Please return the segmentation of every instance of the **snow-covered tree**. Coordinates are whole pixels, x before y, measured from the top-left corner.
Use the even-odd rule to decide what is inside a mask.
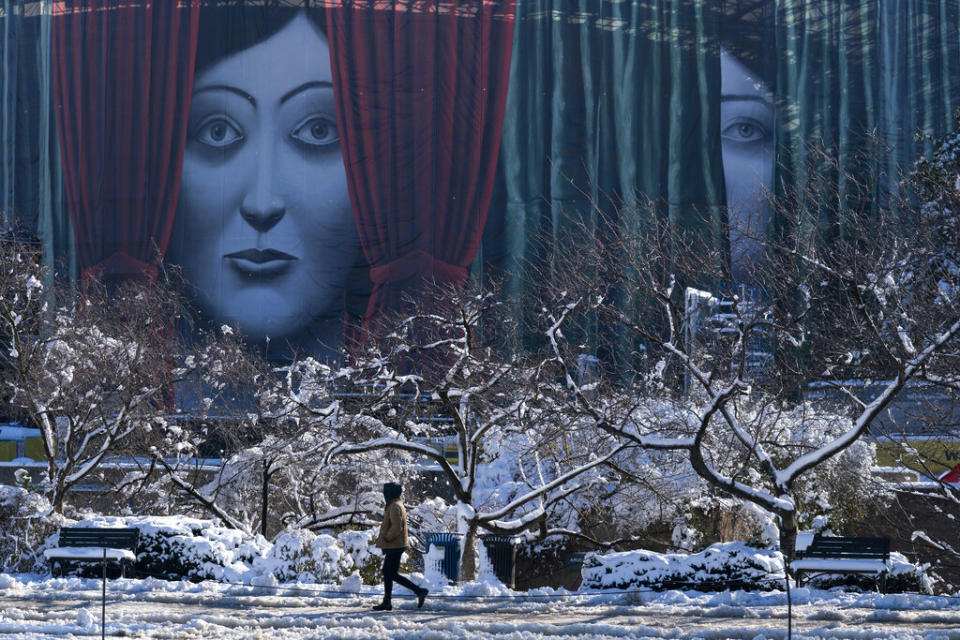
[[[88,281],[81,296],[43,286],[46,276],[35,254],[18,242],[1,242],[0,247],[0,367],[5,371],[3,382],[11,411],[40,430],[47,464],[46,478],[40,484],[55,512],[62,512],[67,492],[90,475],[126,441],[149,430],[154,417],[162,411],[169,381],[167,362],[170,327],[178,309],[175,292],[150,283],[134,282],[108,287]]]
[[[939,316],[955,306],[960,268],[960,115],[958,111],[953,131],[939,139],[925,138],[930,151],[914,165],[907,184],[918,204],[909,222],[914,240],[908,245],[915,251],[904,263],[909,275],[893,291],[910,305],[912,318],[905,321],[907,339],[911,340],[915,325],[939,324]],[[935,360],[926,364],[912,385],[910,400],[897,407],[896,419],[888,420],[878,444],[902,464],[918,470],[928,479],[937,479],[944,471],[957,465],[952,449],[960,434],[960,352],[952,345]],[[922,490],[908,485],[900,488],[898,498],[912,504],[912,508],[897,511],[913,541],[941,557],[960,556],[954,536],[940,534],[929,519],[932,514],[940,514],[943,522],[953,519],[960,501],[960,489],[956,484],[940,482],[932,489],[929,483]],[[919,443],[910,436],[920,436],[923,442]],[[910,423],[906,430],[901,421]]]
[[[326,457],[330,449],[354,437],[339,418],[342,401],[333,386],[326,384],[331,367],[308,357],[285,365],[272,364],[252,353],[228,326],[196,342],[175,373],[189,373],[178,387],[179,396],[190,399],[155,430],[160,436],[151,442],[149,461],[123,479],[126,487],[158,497],[174,495],[180,499],[166,506],[179,512],[200,513],[217,518],[227,526],[270,537],[285,528],[322,530],[356,526],[373,526],[379,513],[380,488],[371,486],[365,479],[373,477],[402,481],[408,471],[405,466],[391,469],[382,455],[371,454],[330,461]]]
[[[425,292],[414,305],[347,367],[331,371],[322,385],[339,390],[352,401],[339,403],[340,430],[353,438],[329,450],[328,461],[376,452],[406,455],[390,461],[399,468],[411,458],[419,462],[421,471],[438,475],[450,500],[433,503],[436,518],[463,534],[462,576],[469,578],[476,572],[475,541],[480,532],[514,534],[533,529],[543,536],[578,528],[569,499],[586,487],[606,482],[604,465],[626,455],[629,447],[607,436],[597,437],[579,411],[569,411],[571,397],[551,356],[520,348],[514,340],[519,332],[494,292],[472,292],[440,286]]]

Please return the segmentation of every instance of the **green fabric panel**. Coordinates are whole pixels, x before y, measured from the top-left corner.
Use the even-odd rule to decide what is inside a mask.
[[[9,462],[16,458],[16,443],[11,441],[0,441],[0,461]]]
[[[46,459],[42,439],[39,437],[25,438],[25,457],[38,461],[42,461]]]

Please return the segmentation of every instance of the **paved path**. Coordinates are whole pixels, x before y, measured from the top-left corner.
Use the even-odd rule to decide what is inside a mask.
[[[266,639],[337,638],[519,639],[560,638],[604,639],[609,638],[786,638],[786,607],[727,606],[683,609],[660,604],[594,605],[561,601],[483,602],[433,599],[424,610],[416,610],[411,599],[399,599],[393,612],[370,612],[375,599],[354,597],[332,598],[296,597],[285,595],[226,595],[159,592],[107,594],[107,635],[113,638],[261,638]],[[960,640],[960,610],[953,608],[938,611],[845,609],[824,610],[813,604],[795,607],[794,638],[942,638]],[[0,598],[0,637],[11,640],[74,637],[100,637],[100,593],[94,590],[58,595],[44,593],[30,599]]]

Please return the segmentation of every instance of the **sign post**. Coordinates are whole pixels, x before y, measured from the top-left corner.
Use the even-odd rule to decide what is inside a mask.
[[[106,584],[106,549],[104,546],[103,550],[102,573],[102,595],[101,628],[101,634],[102,640],[105,639],[105,606]]]

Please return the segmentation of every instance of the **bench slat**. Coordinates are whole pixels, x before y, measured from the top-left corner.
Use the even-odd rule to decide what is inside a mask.
[[[135,528],[112,528],[108,529],[86,528],[65,528],[60,531],[58,543],[59,547],[107,547],[124,548],[135,550],[139,540],[139,530]]]
[[[811,544],[805,549],[798,551],[798,557],[806,558],[810,557],[821,558],[829,557],[838,558],[869,558],[888,559],[890,551],[888,538],[848,537],[827,537],[815,536]]]
[[[57,559],[63,559],[94,562],[106,560],[111,561],[121,561],[136,562],[137,557],[131,550],[114,548],[85,546],[83,547],[60,547],[45,550],[44,555],[48,560]]]

